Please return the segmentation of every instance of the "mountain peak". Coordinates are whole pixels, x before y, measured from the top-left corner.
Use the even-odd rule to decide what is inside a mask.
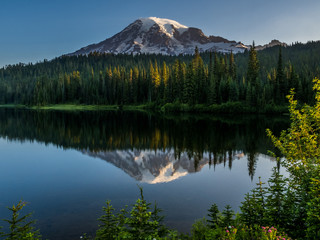
[[[139,18],[129,25],[123,30],[117,34],[99,43],[90,45],[79,50],[69,55],[85,55],[91,52],[110,53],[118,54],[119,53],[138,54],[142,53],[171,55],[188,54],[193,54],[196,46],[197,46],[200,52],[208,51],[227,52],[233,51],[233,53],[243,52],[248,47],[221,37],[211,36],[206,36],[201,29],[186,26],[181,24],[176,21],[168,19],[155,17]]]
[[[163,32],[172,37],[174,33],[175,30],[178,30],[180,34],[181,34],[188,29],[188,27],[179,23],[176,21],[168,19],[155,17],[150,17],[146,18],[141,18],[136,21],[142,21],[142,30],[146,31],[146,32],[155,24],[157,24]]]

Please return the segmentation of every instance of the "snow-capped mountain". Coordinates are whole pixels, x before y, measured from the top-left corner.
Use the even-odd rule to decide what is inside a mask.
[[[207,51],[228,52],[232,51],[236,53],[242,52],[249,47],[244,45],[240,42],[230,41],[224,38],[215,36],[207,36],[199,29],[185,26],[173,20],[154,17],[149,17],[136,20],[119,33],[99,43],[90,45],[68,55],[85,55],[92,52],[109,53],[131,53],[135,54],[142,53],[149,53],[173,55],[186,54],[193,54],[196,45],[200,51]]]
[[[124,150],[106,151],[92,152],[87,150],[83,150],[82,153],[86,155],[104,160],[119,168],[138,181],[152,184],[170,182],[178,179],[191,173],[199,172],[206,165],[210,163],[209,156],[204,156],[200,159],[189,158],[186,152],[182,153],[179,157],[175,156],[174,150],[167,149],[163,151],[146,150],[142,151],[138,150]],[[232,156],[233,160],[235,158],[239,159],[246,156],[241,152]]]

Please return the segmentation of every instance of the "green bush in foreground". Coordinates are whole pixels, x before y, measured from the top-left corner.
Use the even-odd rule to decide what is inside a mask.
[[[314,79],[315,101],[314,106],[304,105],[301,109],[297,109],[298,103],[294,98],[294,91],[291,89],[291,94],[287,97],[290,105],[289,108],[291,124],[289,129],[282,132],[279,138],[275,137],[270,130],[267,130],[268,135],[270,136],[274,144],[281,152],[286,159],[281,162],[290,175],[287,188],[289,191],[280,199],[289,201],[288,215],[287,217],[290,225],[285,226],[288,230],[295,233],[295,237],[299,237],[303,239],[320,239],[320,148],[320,79]]]

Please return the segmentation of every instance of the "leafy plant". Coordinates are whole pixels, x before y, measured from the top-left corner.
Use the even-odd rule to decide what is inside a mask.
[[[320,79],[314,79],[315,103],[313,106],[305,105],[298,109],[298,102],[294,98],[294,90],[291,90],[290,95],[288,95],[291,124],[289,129],[281,133],[280,137],[276,138],[268,128],[267,133],[270,138],[274,144],[281,152],[284,155],[285,159],[282,163],[286,168],[290,175],[289,188],[293,189],[293,197],[294,195],[297,210],[294,217],[297,219],[295,227],[299,227],[299,237],[307,237],[311,239],[319,238],[320,226],[320,220],[319,216],[320,204],[319,186],[320,176]]]

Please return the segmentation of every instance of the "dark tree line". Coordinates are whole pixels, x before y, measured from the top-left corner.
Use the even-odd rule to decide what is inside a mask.
[[[286,103],[285,97],[291,88],[296,89],[298,99],[311,104],[313,97],[311,79],[320,75],[320,54],[314,54],[320,51],[320,42],[310,42],[306,44],[297,43],[287,47],[275,47],[257,52],[253,44],[250,50],[242,54],[199,53],[197,48],[194,55],[174,56],[152,55],[120,55],[92,53],[87,56],[63,56],[49,61],[45,61],[35,64],[24,64],[10,65],[0,69],[0,103],[4,104],[13,103],[17,104],[38,105],[69,103],[82,104],[126,105],[154,103],[160,106],[169,103],[187,104],[191,106],[199,104],[210,105],[231,102],[237,102],[254,109],[264,109],[268,106],[279,106]]]

